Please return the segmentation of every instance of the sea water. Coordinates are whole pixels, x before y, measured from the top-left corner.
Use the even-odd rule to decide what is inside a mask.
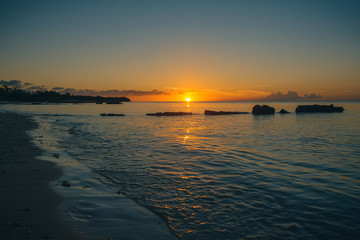
[[[39,124],[39,130],[34,136],[46,149],[62,151],[91,171],[88,177],[103,184],[113,191],[122,194],[155,213],[165,220],[172,234],[181,239],[360,239],[360,102],[341,102],[332,104],[345,107],[344,113],[328,113],[294,114],[295,108],[300,103],[267,103],[278,111],[283,108],[292,113],[283,115],[257,116],[250,114],[215,116],[204,116],[204,110],[244,111],[250,112],[255,103],[228,102],[224,103],[126,103],[119,105],[75,104],[41,105],[1,105],[0,109],[30,114]],[[165,117],[146,116],[145,113],[175,111],[192,112],[194,115]],[[101,117],[99,113],[124,113],[125,117]]]

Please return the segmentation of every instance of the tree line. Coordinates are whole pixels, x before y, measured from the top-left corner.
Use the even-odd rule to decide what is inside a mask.
[[[7,101],[30,102],[38,102],[61,103],[69,103],[84,102],[88,102],[92,103],[95,102],[100,103],[105,102],[109,103],[130,102],[131,100],[126,97],[106,97],[98,96],[72,95],[69,93],[64,93],[64,94],[54,91],[40,91],[40,90],[32,92],[26,91],[19,89],[15,88],[11,88],[7,86],[0,86],[0,101]]]

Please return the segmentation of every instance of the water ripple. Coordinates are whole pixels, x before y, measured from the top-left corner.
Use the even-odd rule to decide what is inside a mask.
[[[100,124],[99,118],[86,116],[82,117],[55,116],[58,121],[53,125],[67,129],[71,126],[76,126],[76,134],[72,134],[63,140],[59,147],[66,148],[68,152],[91,168],[95,176],[111,187],[152,210],[166,220],[172,232],[181,239],[354,239],[359,238],[360,194],[359,160],[360,152],[360,123],[351,115],[345,114],[334,117],[319,115],[297,115],[264,117],[240,116],[223,118],[198,115],[185,118],[145,118],[141,116],[133,116],[121,119],[107,119]]]

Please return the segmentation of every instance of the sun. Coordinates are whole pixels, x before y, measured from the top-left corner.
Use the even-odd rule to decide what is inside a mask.
[[[191,100],[190,96],[189,98],[188,96],[185,100],[188,102],[192,101]]]

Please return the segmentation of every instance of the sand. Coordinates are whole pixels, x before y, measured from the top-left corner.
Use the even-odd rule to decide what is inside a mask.
[[[43,151],[33,143],[31,138],[26,132],[38,126],[28,117],[11,113],[0,113],[0,239],[90,239],[129,239],[133,240],[158,239],[176,239],[169,231],[165,223],[160,217],[126,197],[113,191],[94,178],[88,177],[90,170],[79,162],[66,158],[63,153],[59,155]],[[65,180],[70,180],[72,187],[64,187],[61,183]],[[74,217],[80,221],[68,218],[68,216]]]
[[[49,182],[59,177],[61,174],[60,170],[51,162],[35,159],[42,151],[30,142],[30,138],[25,131],[35,128],[36,124],[26,117],[19,115],[7,113],[0,113],[0,214],[0,239],[85,239],[80,233],[76,233],[71,226],[66,225],[59,212],[59,207],[63,200],[61,196],[55,193],[49,186]]]

